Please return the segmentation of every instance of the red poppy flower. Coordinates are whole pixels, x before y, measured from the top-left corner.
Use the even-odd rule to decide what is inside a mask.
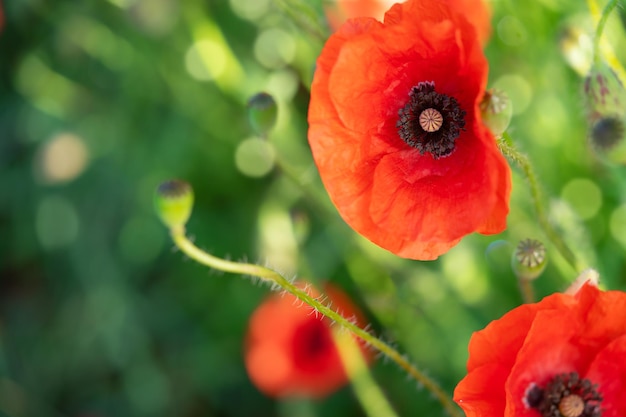
[[[372,17],[378,20],[382,20],[385,12],[393,3],[400,2],[395,0],[336,0],[333,4],[325,6],[325,13],[330,26],[333,30],[337,30],[343,22],[349,18],[362,17]]]
[[[250,319],[245,352],[245,363],[250,379],[259,390],[272,397],[301,396],[311,398],[321,398],[333,393],[349,381],[344,369],[331,332],[331,322],[317,313],[290,294],[273,294],[257,308]],[[333,308],[347,318],[355,318],[358,324],[363,325],[361,314],[344,293],[328,285],[325,289]],[[308,287],[309,294],[317,298],[320,294],[316,290]]]
[[[403,257],[418,259],[434,259],[459,242],[462,237],[473,232],[488,234],[498,233],[505,229],[510,189],[510,170],[497,148],[494,137],[482,122],[478,106],[486,86],[488,66],[482,48],[490,30],[488,11],[482,2],[466,0],[433,1],[429,0],[410,0],[389,9],[382,24],[371,17],[349,20],[329,38],[319,58],[312,86],[309,113],[309,143],[322,180],[333,202],[346,222],[359,233],[380,246]]]
[[[554,294],[537,303],[520,306],[473,335],[469,345],[468,375],[456,387],[454,399],[465,411],[467,417],[497,416],[516,417],[562,416],[567,417],[617,417],[626,415],[626,338],[626,293],[618,291],[601,291],[587,283],[576,295]]]

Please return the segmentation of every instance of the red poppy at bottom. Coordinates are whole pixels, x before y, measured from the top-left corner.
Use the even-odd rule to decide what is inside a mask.
[[[324,397],[336,391],[349,381],[342,364],[332,333],[330,320],[313,311],[312,307],[305,305],[291,294],[271,294],[257,309],[250,319],[245,351],[245,363],[250,379],[257,388],[270,397],[289,397],[296,396],[316,399]],[[357,324],[362,325],[361,314],[345,295],[334,287],[328,286],[324,289],[333,309],[347,318],[356,318]],[[321,294],[309,286],[308,291],[311,296],[317,297]]]
[[[475,2],[473,7],[466,7],[467,0],[432,1],[428,0],[411,0],[394,6],[386,13],[384,23],[371,18],[350,19],[329,38],[318,60],[311,91],[308,138],[313,156],[326,190],[343,219],[357,232],[379,246],[403,257],[423,260],[434,259],[447,251],[469,233],[495,234],[505,229],[511,183],[509,166],[497,147],[494,136],[483,123],[478,106],[486,88],[488,65],[482,50],[489,24],[489,12],[482,2]]]
[[[514,417],[622,417],[626,415],[626,307],[626,293],[619,291],[601,291],[595,287],[587,284],[575,295],[555,294],[547,297],[538,303],[523,305],[511,311],[472,336],[469,346],[468,374],[456,387],[454,398],[469,417],[497,416]]]

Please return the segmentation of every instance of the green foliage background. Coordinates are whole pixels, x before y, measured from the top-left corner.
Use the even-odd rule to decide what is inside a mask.
[[[159,181],[179,177],[193,184],[197,201],[187,229],[199,245],[218,256],[256,261],[317,282],[328,280],[342,286],[365,311],[375,331],[406,354],[450,391],[463,376],[470,334],[522,302],[509,263],[511,248],[526,236],[546,240],[536,222],[525,181],[515,169],[508,231],[498,236],[470,236],[436,262],[401,260],[358,237],[343,223],[326,196],[308,150],[306,116],[309,88],[316,57],[329,33],[320,1],[294,0],[99,0],[72,1],[4,0],[5,26],[0,35],[0,414],[11,417],[32,416],[360,416],[364,414],[348,386],[322,403],[302,400],[276,401],[264,397],[247,379],[242,354],[248,317],[269,290],[251,280],[207,270],[177,254],[152,209],[152,194]],[[494,32],[486,52],[490,61],[490,83],[510,92],[515,112],[509,131],[520,148],[531,156],[543,185],[552,218],[585,265],[597,267],[607,288],[625,290],[626,205],[624,168],[604,165],[587,146],[581,75],[566,60],[589,44],[594,28],[584,1],[544,0],[526,2],[492,1]],[[400,415],[443,415],[441,407],[393,364],[380,359],[371,370]],[[259,152],[241,144],[254,137],[246,118],[246,100],[260,90],[273,94],[279,104],[279,123]],[[539,297],[565,288],[576,275],[547,241],[549,266],[535,286]],[[607,38],[625,63],[622,8],[608,21]]]

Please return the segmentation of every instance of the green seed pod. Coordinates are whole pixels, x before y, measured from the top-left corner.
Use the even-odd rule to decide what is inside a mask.
[[[598,156],[607,162],[621,164],[626,164],[626,140],[625,118],[609,117],[598,119],[591,127],[589,138],[590,142],[593,148],[596,152]]]
[[[512,104],[508,96],[504,91],[497,89],[488,89],[485,93],[479,107],[483,121],[488,128],[493,132],[495,136],[499,136],[507,130],[512,116]]]
[[[526,239],[519,242],[512,256],[511,261],[512,268],[519,280],[533,280],[540,276],[547,264],[547,260],[545,247],[540,241],[532,239]]]
[[[586,100],[589,121],[593,124],[600,119],[607,118],[623,118],[626,113],[626,91],[614,71],[604,62],[594,64],[584,82],[584,92]]]
[[[191,214],[194,198],[193,191],[191,187],[187,182],[179,180],[169,180],[160,184],[157,188],[154,195],[154,204],[157,213],[165,225],[171,229],[183,229]]]
[[[277,117],[277,104],[271,95],[261,92],[250,98],[247,105],[249,123],[256,134],[262,137],[266,137],[276,123]]]

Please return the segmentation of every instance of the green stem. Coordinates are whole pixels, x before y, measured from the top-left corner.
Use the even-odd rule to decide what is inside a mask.
[[[342,329],[333,332],[335,341],[344,367],[351,381],[353,390],[364,410],[369,417],[398,417],[398,416],[370,374],[367,364],[359,347],[355,342],[353,337]]]
[[[405,371],[434,395],[451,417],[462,417],[451,397],[433,380],[428,377],[412,364],[394,348],[372,335],[304,291],[277,272],[268,268],[252,264],[228,261],[209,254],[198,248],[186,237],[185,232],[181,227],[177,229],[170,229],[171,237],[178,248],[192,259],[203,265],[223,271],[237,274],[257,276],[265,282],[271,284],[273,288],[281,288],[314,308],[320,313],[337,323],[350,332],[394,361]]]
[[[527,279],[522,278],[518,278],[519,284],[523,302],[526,304],[534,303],[535,299],[534,290],[532,285],[532,281]]]
[[[600,18],[597,25],[593,48],[594,58],[594,62],[598,63],[600,59],[600,41],[607,21],[610,14],[616,6],[619,0],[609,0],[605,6],[603,10]]]
[[[498,147],[503,154],[512,161],[519,166],[528,182],[531,196],[538,220],[540,225],[547,237],[557,249],[562,256],[577,273],[585,269],[577,260],[573,252],[566,244],[550,222],[542,201],[541,190],[537,177],[528,156],[519,152],[512,144],[512,139],[506,131],[498,142]]]
[[[594,48],[593,52],[594,56],[594,64],[598,62],[601,56],[617,74],[623,84],[626,84],[626,71],[618,59],[613,50],[606,40],[602,40],[601,37],[607,19],[610,13],[615,6],[617,1],[612,0],[608,2],[604,9],[600,13],[600,8],[596,0],[587,0],[587,3],[589,10],[594,22],[597,22],[597,29],[594,41]],[[601,20],[605,21],[600,27]]]

